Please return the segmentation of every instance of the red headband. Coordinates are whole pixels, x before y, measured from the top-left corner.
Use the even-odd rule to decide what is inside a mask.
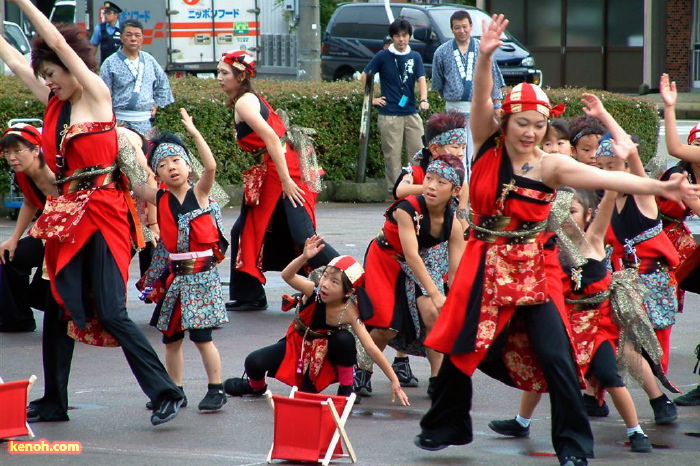
[[[530,110],[534,110],[542,114],[547,118],[553,117],[557,117],[563,113],[565,109],[565,104],[559,104],[552,107],[546,94],[540,87],[529,83],[521,83],[517,85],[507,94],[502,106],[502,110],[506,113],[512,114]]]
[[[222,61],[239,70],[247,72],[250,77],[256,76],[255,65],[255,60],[253,56],[244,51],[225,52],[222,55]]]
[[[689,134],[688,137],[687,142],[689,145],[693,143],[698,137],[700,132],[700,123],[698,123],[691,129]]]
[[[41,139],[41,132],[35,127],[31,125],[23,123],[19,123],[6,129],[3,133],[3,138],[4,138],[10,135],[14,135],[20,137],[24,139],[31,145],[41,147],[42,144]]]
[[[340,269],[347,277],[355,288],[359,285],[364,274],[364,269],[352,256],[346,255],[342,255],[332,259],[327,265],[333,267]]]

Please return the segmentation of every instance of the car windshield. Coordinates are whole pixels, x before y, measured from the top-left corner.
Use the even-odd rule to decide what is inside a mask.
[[[456,10],[455,8],[433,8],[430,11],[434,21],[434,25],[440,30],[445,37],[450,38],[453,36],[450,23],[450,18]],[[482,20],[486,20],[487,24],[491,19],[488,15],[478,10],[468,10],[472,20],[473,28],[470,36],[480,37],[482,33]],[[502,40],[510,40],[510,37],[505,32],[501,37]]]
[[[75,4],[66,3],[62,4],[57,4],[51,14],[51,21],[55,23],[74,23],[75,11]]]
[[[5,23],[4,28],[4,37],[13,47],[19,51],[24,55],[30,52],[30,49],[27,38],[18,26],[13,24],[9,24]]]

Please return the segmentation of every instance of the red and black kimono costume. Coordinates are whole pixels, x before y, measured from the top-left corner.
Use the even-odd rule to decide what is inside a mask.
[[[619,329],[613,320],[609,294],[612,281],[612,273],[608,270],[606,262],[588,258],[585,264],[578,268],[566,271],[571,275],[570,286],[565,293],[577,361],[586,377],[595,376],[597,389],[602,398],[602,389],[610,387],[621,387],[625,384],[617,371],[616,355],[619,339]]]
[[[136,286],[143,290],[144,286],[162,285],[148,298],[158,302],[153,314],[150,324],[156,327],[168,337],[188,330],[216,328],[229,321],[224,305],[219,274],[216,265],[221,261],[228,244],[220,230],[222,224],[219,206],[211,202],[205,209],[200,206],[193,189],[189,188],[182,203],[168,189],[160,189],[157,194],[157,212],[162,244],[166,254],[211,252],[199,257],[175,261],[171,259],[161,267],[158,258],[154,259],[153,269],[149,269]]]
[[[448,297],[434,328],[424,343],[445,355],[436,383],[432,406],[421,421],[421,437],[442,444],[465,444],[473,439],[470,414],[472,393],[471,376],[477,367],[491,376],[524,390],[535,391],[549,390],[552,414],[552,440],[557,456],[593,457],[593,439],[580,393],[582,381],[573,354],[571,341],[567,331],[568,317],[563,294],[563,278],[556,245],[543,229],[556,192],[540,182],[515,175],[498,131],[484,143],[474,160],[470,188],[471,205],[469,239]],[[513,305],[531,301],[532,305]]]
[[[400,346],[402,351],[415,342],[421,339],[421,335],[417,333],[409,307],[409,292],[406,287],[407,273],[402,267],[405,260],[399,234],[399,228],[393,213],[400,209],[408,213],[413,220],[419,251],[437,246],[448,241],[451,233],[454,216],[453,209],[446,207],[444,216],[442,232],[439,237],[432,237],[431,232],[431,220],[423,195],[411,196],[394,202],[386,211],[384,225],[377,237],[370,242],[364,259],[365,273],[365,281],[363,287],[372,306],[361,305],[363,319],[370,327],[390,328],[397,331],[401,335]],[[433,271],[432,268],[446,269],[448,264],[435,264],[426,266],[437,287],[443,286],[442,292],[446,293],[443,273]],[[420,286],[412,276],[414,289],[410,294],[414,299],[423,295]],[[446,263],[447,257],[441,258]],[[419,356],[425,356],[424,352]]]
[[[36,325],[32,308],[43,310],[45,306],[44,297],[50,292],[47,281],[42,279],[42,266],[44,254],[44,246],[40,240],[27,235],[19,239],[12,261],[8,261],[0,265],[0,332],[26,332],[36,330]],[[20,172],[12,174],[23,195],[25,203],[39,209],[43,209],[46,197],[26,174]],[[37,269],[32,279],[32,271],[35,267]]]
[[[679,255],[666,234],[662,231],[660,218],[651,219],[644,216],[640,211],[633,196],[626,196],[625,205],[621,211],[615,208],[611,221],[611,225],[606,234],[606,242],[613,245],[611,261],[614,270],[633,267],[637,269],[640,281],[648,291],[644,296],[644,305],[664,354],[661,363],[663,370],[667,373],[670,354],[670,335],[677,311],[677,286],[673,270],[679,265]]]
[[[696,242],[691,231],[687,225],[686,220],[693,215],[693,211],[684,204],[661,197],[656,197],[664,231],[679,254],[679,260],[681,264],[694,251],[697,246]],[[692,168],[688,166],[689,164],[682,163],[666,170],[660,179],[664,181],[668,180],[672,174],[677,173],[682,174],[687,171],[691,183],[696,183]],[[677,288],[678,308],[678,312],[683,312],[685,291]]]
[[[316,298],[317,291],[307,298],[298,314],[290,325],[284,338],[273,345],[255,351],[246,357],[245,368],[250,380],[263,380],[266,374],[292,386],[298,386],[302,391],[319,392],[338,380],[335,365],[351,367],[356,363],[356,353],[355,338],[348,329],[349,325],[329,325],[326,320],[326,304]]]
[[[84,329],[88,317],[96,317],[102,328],[119,343],[141,388],[156,406],[166,399],[178,399],[183,396],[171,379],[144,335],[128,316],[126,309],[126,285],[131,254],[131,232],[137,226],[130,221],[125,193],[117,172],[112,170],[99,174],[89,175],[94,170],[116,167],[118,149],[114,118],[109,122],[90,122],[70,124],[71,103],[50,95],[44,117],[43,149],[48,166],[59,174],[57,178],[67,178],[73,175],[88,175],[63,183],[59,188],[65,199],[73,200],[85,194],[89,197],[78,225],[71,237],[60,239],[55,237],[45,240],[45,259],[54,297],[78,329]]]
[[[230,296],[232,300],[249,302],[264,298],[262,284],[267,283],[263,272],[270,270],[280,271],[299,254],[306,239],[314,234],[316,226],[315,207],[317,194],[303,182],[298,153],[285,138],[287,128],[269,104],[258,94],[261,115],[282,141],[285,152],[285,158],[290,176],[303,191],[304,204],[293,208],[289,199],[282,199],[283,192],[280,176],[263,140],[246,122],[236,124],[235,132],[238,145],[245,151],[262,157],[262,162],[266,167],[265,179],[262,185],[258,205],[250,206],[243,203],[240,216],[231,230],[231,247],[232,251]],[[326,264],[339,254],[327,243],[325,248],[309,262],[312,269]]]

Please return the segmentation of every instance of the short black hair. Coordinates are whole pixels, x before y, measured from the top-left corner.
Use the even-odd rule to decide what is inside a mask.
[[[450,20],[450,29],[453,25],[453,21],[461,21],[465,19],[469,20],[468,21],[471,26],[473,24],[472,19],[469,13],[465,10],[457,10],[451,15]]]
[[[402,32],[407,32],[410,37],[413,31],[412,25],[405,19],[400,18],[391,23],[388,29],[388,33],[390,37],[392,37]]]
[[[570,142],[572,146],[576,147],[581,137],[588,135],[604,135],[607,131],[605,127],[596,119],[587,115],[579,116],[572,119],[569,126]]]
[[[121,23],[120,24],[120,33],[123,34],[127,27],[129,27],[138,28],[142,33],[144,29],[142,22],[138,21],[138,20],[128,19]]]

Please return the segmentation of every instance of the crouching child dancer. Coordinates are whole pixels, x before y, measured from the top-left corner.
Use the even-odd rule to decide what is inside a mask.
[[[302,294],[300,307],[284,338],[272,345],[255,351],[248,355],[245,361],[245,369],[249,378],[228,378],[224,384],[226,392],[231,396],[262,395],[267,387],[265,380],[266,375],[273,377],[289,385],[298,387],[301,391],[319,393],[337,380],[340,384],[337,391],[339,396],[348,396],[352,393],[353,377],[353,367],[356,362],[355,339],[349,329],[353,330],[371,358],[382,370],[390,381],[392,402],[398,397],[403,405],[409,404],[407,395],[403,392],[398,379],[389,362],[373,341],[360,318],[358,307],[352,299],[356,288],[365,273],[362,267],[352,256],[340,256],[331,260],[321,276],[318,287],[312,281],[297,275],[298,271],[325,246],[322,236],[315,235],[306,240],[302,255],[293,260],[282,272],[281,276],[287,283]]]
[[[223,299],[219,274],[216,265],[223,260],[223,255],[228,245],[223,235],[220,208],[209,196],[215,180],[216,162],[209,147],[185,109],[181,109],[182,123],[195,142],[203,163],[203,172],[194,186],[189,183],[193,165],[187,150],[181,140],[173,135],[163,134],[153,139],[149,159],[157,181],[166,185],[167,189],[158,190],[145,186],[135,186],[134,191],[148,202],[157,206],[157,216],[161,238],[151,266],[137,286],[142,292],[142,296],[158,303],[150,323],[163,333],[162,341],[166,346],[166,368],[175,383],[182,390],[184,364],[182,346],[186,329],[200,353],[208,378],[208,390],[198,407],[202,411],[218,411],[227,401],[222,382],[220,353],[212,341],[212,329],[228,322]]]

